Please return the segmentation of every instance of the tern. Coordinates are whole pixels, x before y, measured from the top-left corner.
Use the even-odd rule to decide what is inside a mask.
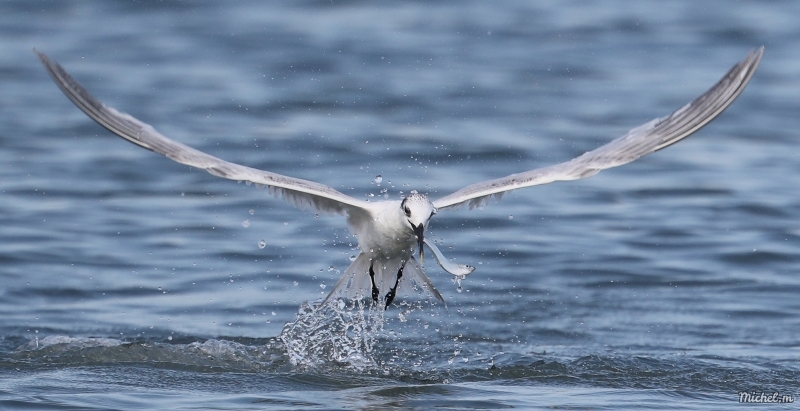
[[[424,194],[414,191],[400,201],[367,202],[353,198],[326,185],[228,162],[165,137],[151,126],[96,99],[56,62],[34,49],[45,68],[56,84],[77,107],[106,129],[132,143],[167,157],[176,162],[207,171],[214,176],[266,186],[271,194],[301,209],[312,209],[319,212],[346,216],[348,228],[357,239],[361,251],[323,302],[344,299],[371,298],[374,304],[385,309],[391,305],[398,291],[420,289],[437,300],[445,302],[423,270],[425,245],[429,248],[440,266],[449,273],[462,278],[474,271],[474,267],[449,261],[424,234],[429,222],[439,211],[466,206],[471,209],[485,204],[493,197],[499,200],[508,191],[559,181],[575,180],[590,177],[602,170],[626,164],[678,142],[697,131],[720,114],[738,97],[750,80],[758,66],[764,51],[763,46],[750,52],[745,58],[734,66],[709,90],[669,115],[651,120],[602,146],[566,162],[469,185],[453,193],[432,201]],[[419,263],[414,257],[415,248],[419,250]]]

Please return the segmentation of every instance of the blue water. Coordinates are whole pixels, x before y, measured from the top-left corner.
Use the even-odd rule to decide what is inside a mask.
[[[497,409],[728,409],[736,406],[740,390],[800,396],[800,224],[800,115],[800,2],[758,2],[390,2],[54,2],[6,1],[0,5],[0,409]],[[746,90],[722,116],[683,143],[592,178],[516,191],[483,209],[440,212],[428,231],[448,257],[478,268],[459,285],[429,260],[426,269],[448,303],[446,307],[405,295],[385,314],[350,305],[340,310],[314,311],[357,251],[342,218],[299,211],[259,190],[182,166],[116,138],[83,115],[55,88],[30,49],[35,46],[61,63],[97,97],[152,124],[167,136],[231,161],[328,184],[359,199],[397,198],[415,188],[436,198],[474,182],[567,160],[679,107],[707,89],[752,48],[767,47],[761,66]]]

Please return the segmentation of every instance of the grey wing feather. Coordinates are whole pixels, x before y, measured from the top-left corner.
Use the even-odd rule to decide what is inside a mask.
[[[247,181],[262,185],[268,186],[270,193],[302,209],[311,208],[322,212],[343,214],[358,209],[364,209],[366,203],[355,199],[323,184],[273,173],[244,166],[222,160],[165,137],[148,124],[104,104],[90,94],[57,63],[51,60],[44,54],[34,49],[51,77],[68,98],[85,113],[101,125],[119,136],[137,145],[165,156],[179,163],[203,169],[216,176],[239,181]]]
[[[471,185],[435,201],[434,206],[439,209],[468,204],[470,208],[480,206],[494,196],[500,198],[506,191],[558,181],[574,180],[589,177],[604,169],[615,167],[631,162],[645,155],[667,147],[687,137],[708,123],[725,110],[745,88],[755,71],[763,55],[764,46],[753,50],[708,91],[686,105],[667,116],[655,119],[631,130],[626,134],[592,151],[566,162]]]

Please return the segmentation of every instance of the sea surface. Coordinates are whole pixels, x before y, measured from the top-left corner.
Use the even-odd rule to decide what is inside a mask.
[[[2,1],[0,13],[0,409],[72,410],[411,409],[796,409],[797,404],[739,405],[740,392],[775,393],[797,400],[800,387],[800,1],[685,1],[408,1],[386,2],[338,1]],[[447,306],[406,294],[384,313],[358,301],[322,309],[318,306],[358,251],[342,217],[299,210],[255,187],[220,179],[146,151],[115,137],[76,109],[51,81],[31,50],[35,47],[63,65],[98,98],[153,125],[165,135],[226,160],[323,183],[364,200],[400,199],[414,189],[437,198],[472,183],[571,159],[679,107],[706,90],[751,49],[765,45],[764,58],[750,85],[727,111],[685,142],[588,179],[518,190],[482,208],[440,211],[427,231],[447,257],[478,269],[460,282],[427,258],[426,268]]]

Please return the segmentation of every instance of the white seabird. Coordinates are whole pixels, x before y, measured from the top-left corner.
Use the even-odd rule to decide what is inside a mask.
[[[34,50],[54,81],[70,100],[86,114],[108,130],[135,144],[165,156],[179,163],[206,170],[213,175],[233,180],[250,182],[268,187],[270,193],[301,209],[310,208],[320,212],[346,215],[349,229],[357,239],[361,252],[343,275],[326,299],[370,297],[377,305],[381,300],[385,309],[391,304],[397,292],[403,288],[421,288],[439,301],[443,299],[412,254],[416,246],[423,262],[423,244],[428,245],[442,269],[456,276],[463,276],[472,272],[474,267],[453,263],[444,258],[435,245],[424,237],[424,231],[432,217],[439,211],[465,205],[471,209],[512,190],[559,181],[574,180],[589,177],[605,169],[622,165],[678,142],[703,127],[726,109],[745,88],[759,64],[764,50],[763,46],[753,50],[710,89],[686,105],[664,117],[657,118],[631,130],[625,135],[569,161],[492,180],[476,183],[431,202],[425,194],[413,192],[401,201],[368,202],[356,199],[320,183],[294,178],[225,161],[165,137],[148,124],[104,104],[92,96],[58,64],[39,51]]]

